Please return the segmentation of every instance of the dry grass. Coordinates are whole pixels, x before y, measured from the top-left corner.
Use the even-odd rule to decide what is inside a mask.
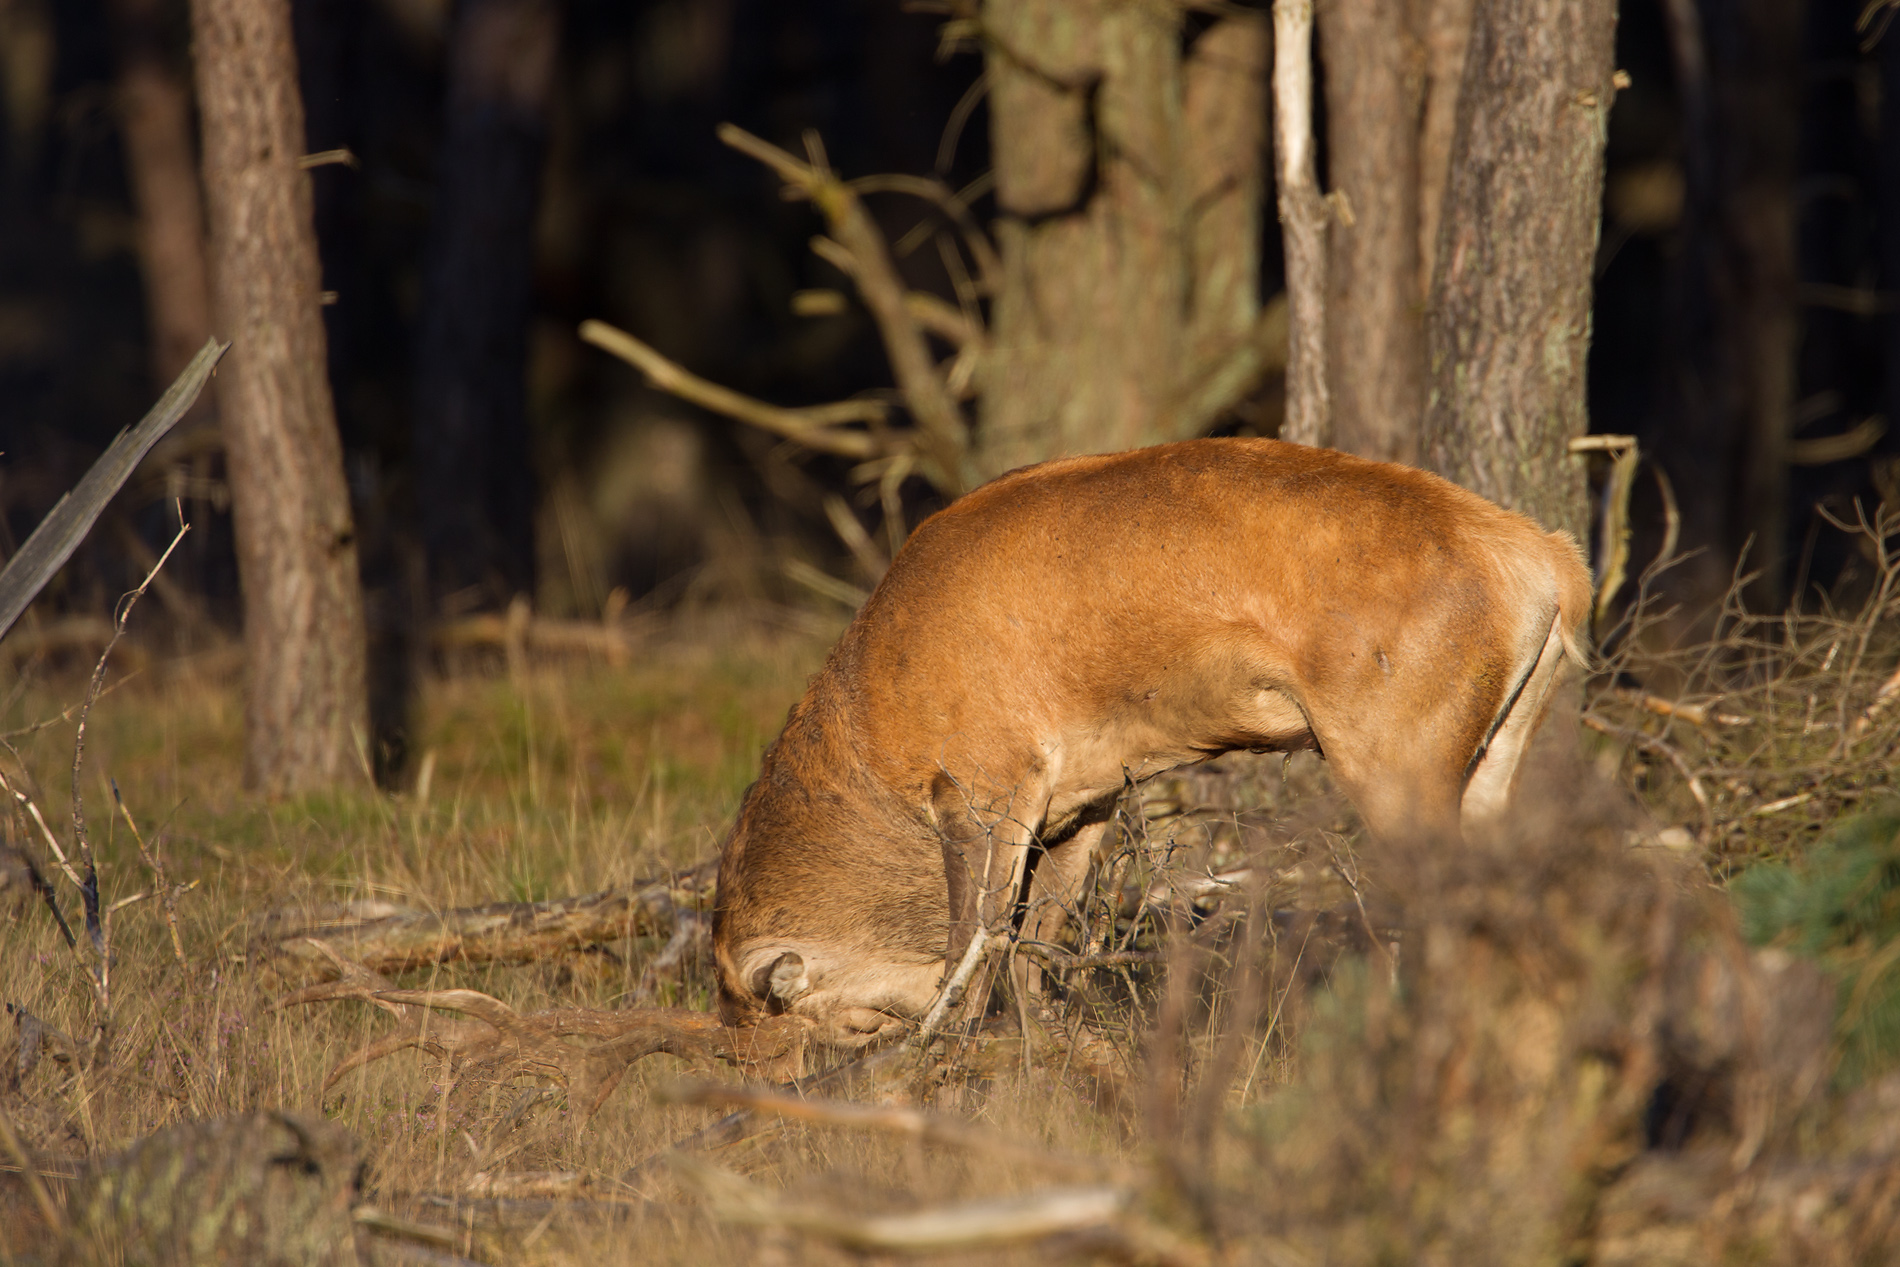
[[[926,1105],[986,1129],[911,1132],[802,1120],[670,1163],[667,1151],[721,1113],[665,1095],[684,1076],[736,1079],[660,1056],[641,1064],[591,1120],[532,1079],[451,1098],[441,1069],[412,1051],[355,1070],[326,1095],[325,1072],[393,1024],[364,1003],[274,1011],[295,981],[256,947],[266,916],[376,902],[428,908],[590,893],[710,856],[770,736],[824,652],[825,636],[741,633],[658,640],[624,669],[572,662],[430,682],[421,705],[425,780],[400,797],[361,791],[264,806],[240,790],[238,696],[227,672],[161,664],[108,693],[92,717],[84,785],[107,905],[153,884],[124,823],[111,815],[110,779],[178,882],[183,965],[152,899],[115,915],[107,1060],[45,1058],[23,1072],[0,1032],[0,1106],[51,1183],[163,1126],[266,1108],[322,1113],[357,1136],[370,1160],[368,1197],[396,1215],[456,1229],[454,1252],[487,1262],[834,1261],[865,1216],[1107,1183],[1133,1193],[1111,1230],[950,1255],[951,1261],[1047,1261],[1052,1251],[1165,1262],[1885,1261],[1891,1168],[1845,1171],[1848,1155],[1889,1155],[1896,1144],[1842,1127],[1857,1112],[1825,1097],[1826,988],[1747,952],[1711,876],[1751,857],[1790,854],[1883,781],[1897,717],[1851,733],[1890,665],[1890,594],[1864,612],[1776,627],[1732,617],[1719,650],[1619,661],[1589,707],[1606,726],[1595,763],[1641,791],[1663,824],[1686,823],[1700,849],[1630,848],[1655,832],[1601,791],[1568,784],[1508,840],[1459,852],[1362,846],[1316,759],[1229,759],[1154,782],[1124,804],[1115,856],[1083,917],[1080,953],[1124,952],[1114,966],[1068,973],[1052,1023],[1095,1034],[1131,1071],[1119,1091],[1015,1047],[928,1092]],[[86,969],[32,895],[9,890],[0,937],[0,996],[84,1046],[98,1016]],[[521,1008],[625,1006],[659,942],[637,940],[524,967],[449,965],[405,976],[405,986],[478,988]],[[58,831],[67,818],[73,725],[63,721],[14,737],[16,775]],[[47,1241],[25,1184],[0,1177],[0,1255],[39,1261]],[[81,687],[63,677],[19,688],[0,724],[15,730],[66,709]],[[706,1007],[711,975],[695,961],[659,1001]],[[1747,724],[1697,723],[1630,690],[1749,716]],[[1790,734],[1791,714],[1834,723]],[[1825,1214],[1820,1232],[1787,1211]]]

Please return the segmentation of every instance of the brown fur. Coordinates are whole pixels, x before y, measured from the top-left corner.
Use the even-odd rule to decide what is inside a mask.
[[[1016,909],[1031,847],[1042,847],[1027,897],[1044,900],[1035,933],[1049,935],[1074,897],[1124,783],[1232,750],[1319,749],[1373,833],[1456,835],[1501,807],[1560,660],[1583,658],[1578,639],[1590,607],[1591,582],[1576,542],[1420,470],[1270,440],[1200,440],[1024,468],[978,489],[921,525],[851,625],[768,752],[722,855],[714,936],[722,1015],[734,1025],[788,1011],[811,1020],[820,1041],[850,1047],[891,1032],[923,1013],[979,920],[991,926]]]

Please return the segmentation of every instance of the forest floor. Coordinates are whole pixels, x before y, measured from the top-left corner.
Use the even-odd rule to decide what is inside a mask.
[[[1878,693],[1893,667],[1884,592],[1858,645],[1852,620],[1800,631],[1730,630],[1730,655],[1612,662],[1589,690],[1582,774],[1525,783],[1526,816],[1506,839],[1453,853],[1359,842],[1317,759],[1230,758],[1149,784],[1127,797],[1076,948],[1123,952],[1121,962],[1065,973],[1049,1007],[992,1017],[983,1036],[914,1054],[899,1074],[841,1073],[712,1136],[740,1073],[660,1055],[638,1063],[591,1116],[545,1067],[481,1081],[414,1047],[325,1076],[407,1022],[361,1000],[278,1004],[338,971],[285,951],[286,938],[399,913],[536,902],[676,881],[715,854],[762,753],[842,623],[672,630],[619,666],[578,658],[482,666],[423,684],[413,786],[264,803],[242,789],[241,703],[232,654],[150,662],[113,683],[91,712],[78,787],[97,860],[110,974],[101,992],[75,885],[59,873],[47,835],[73,859],[74,721],[84,671],[29,673],[5,705],[6,777],[48,825],[15,811],[9,837],[41,866],[80,945],[73,949],[14,861],[0,875],[0,996],[14,1016],[0,1039],[0,1261],[142,1260],[124,1246],[61,1251],[58,1224],[85,1233],[87,1178],[151,1132],[270,1109],[348,1131],[364,1162],[357,1232],[371,1261],[555,1263],[857,1261],[866,1253],[945,1253],[950,1261],[1354,1262],[1893,1262],[1900,1223],[1900,1083],[1882,1069],[1885,1032],[1851,1027],[1885,1007],[1896,920],[1818,943],[1731,902],[1725,882],[1749,870],[1793,876],[1849,822],[1879,821],[1900,729]],[[679,938],[663,972],[667,927],[514,963],[445,962],[390,974],[408,989],[479,991],[520,1011],[712,1005],[703,935]],[[1876,840],[1859,898],[1900,892],[1900,824]],[[178,936],[131,823],[160,857]],[[911,1112],[853,1117],[854,1103]]]

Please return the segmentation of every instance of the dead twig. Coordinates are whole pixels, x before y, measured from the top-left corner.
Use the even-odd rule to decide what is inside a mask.
[[[116,806],[135,840],[141,859],[153,873],[155,890],[158,894],[163,915],[170,937],[176,961],[181,970],[189,970],[176,917],[176,898],[198,886],[197,879],[181,886],[168,883],[155,843],[149,847],[124,803],[115,779],[109,783]],[[124,902],[114,905],[115,910]]]
[[[1900,667],[1881,684],[1867,708],[1854,724],[1853,733],[1857,738],[1866,734],[1884,711],[1900,698]]]
[[[808,448],[848,458],[865,459],[881,453],[882,447],[874,435],[842,428],[854,422],[883,423],[889,412],[887,404],[871,398],[796,409],[771,405],[696,376],[635,337],[604,322],[590,319],[579,326],[580,338],[633,364],[657,387],[692,403],[792,440]]]
[[[116,611],[112,635],[97,659],[76,724],[72,769],[71,812],[75,847],[84,875],[78,880],[88,940],[96,959],[89,973],[96,1001],[91,1057],[95,1064],[103,1057],[109,1040],[112,956],[110,942],[109,910],[102,911],[98,872],[84,811],[82,781],[86,731],[91,709],[100,694],[112,651],[124,634],[129,617],[161,569],[191,528],[183,519],[181,507],[179,529],[138,586],[121,598]],[[66,867],[69,878],[73,869]]]
[[[1657,738],[1638,731],[1616,725],[1587,710],[1581,719],[1588,728],[1669,761],[1683,778],[1688,789],[1698,804],[1704,824],[1703,837],[1704,844],[1713,841],[1715,834],[1715,820],[1707,794],[1700,780],[1677,749]]]
[[[904,174],[881,174],[857,178],[847,182],[850,188],[861,193],[889,192],[912,196],[931,203],[956,225],[960,235],[977,267],[984,293],[993,295],[1001,288],[1002,268],[1000,256],[969,210],[968,201],[938,179]]]
[[[1680,719],[1698,726],[1718,725],[1735,726],[1750,724],[1751,718],[1738,714],[1714,712],[1711,704],[1696,705],[1663,698],[1640,691],[1626,688],[1618,688],[1613,692],[1617,698],[1660,716]]]

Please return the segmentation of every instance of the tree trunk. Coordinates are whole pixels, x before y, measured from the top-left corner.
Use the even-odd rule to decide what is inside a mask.
[[[1317,175],[1313,72],[1313,5],[1310,0],[1274,0],[1274,56],[1273,87],[1279,218],[1281,222],[1290,323],[1285,414],[1280,438],[1311,445],[1331,446],[1335,440],[1332,417],[1326,315],[1329,263],[1328,206],[1320,191]]]
[[[1888,295],[1900,290],[1900,34],[1890,29],[1879,47],[1880,96],[1876,186],[1878,287]],[[1890,309],[1880,317],[1880,351],[1884,371],[1880,399],[1890,426],[1900,426],[1900,311]],[[1900,485],[1900,459],[1889,447],[1884,468],[1896,485]],[[1890,512],[1900,512],[1900,496],[1886,495]]]
[[[1587,430],[1585,378],[1608,114],[1611,104],[1615,0],[1531,0],[1514,6],[1492,1],[1478,6],[1468,48],[1442,217],[1437,270],[1427,329],[1430,391],[1422,440],[1428,466],[1497,502],[1584,538],[1589,518],[1583,472],[1566,443]]]
[[[1212,421],[1189,398],[1249,353],[1258,315],[1258,235],[1264,108],[1265,25],[1256,14],[1223,17],[1198,37],[1184,62],[1179,11],[1134,0],[988,0],[984,7],[1002,277],[993,308],[974,461],[984,476],[1059,454],[1116,450],[1182,437]]]
[[[1761,572],[1753,596],[1761,606],[1778,602],[1784,553],[1787,440],[1793,395],[1797,332],[1793,189],[1801,78],[1801,5],[1782,0],[1669,0],[1670,35],[1684,117],[1685,223],[1673,286],[1677,373],[1672,413],[1678,422],[1660,437],[1659,453],[1681,495],[1683,547],[1704,549],[1689,580],[1697,605],[1718,599],[1729,583],[1731,562],[1750,540],[1748,564]]]
[[[293,792],[335,783],[357,768],[355,746],[366,725],[363,616],[355,540],[328,380],[309,179],[299,166],[305,137],[287,0],[192,0],[216,325],[235,344],[218,382],[245,604],[247,781],[269,793]]]
[[[455,12],[449,45],[449,90],[425,277],[415,385],[414,469],[429,587],[436,597],[477,585],[491,604],[532,589],[534,483],[527,436],[526,370],[531,301],[532,232],[542,166],[558,30],[558,12],[552,0],[462,0]]]
[[[1424,320],[1420,272],[1421,135],[1425,102],[1425,50],[1415,9],[1426,7],[1425,0],[1334,0],[1318,9],[1326,76],[1329,182],[1351,212],[1332,226],[1326,309],[1327,355],[1335,447],[1386,461],[1415,462],[1423,402]]]
[[[169,385],[210,337],[211,319],[204,246],[204,217],[193,141],[188,82],[166,44],[161,0],[116,0],[112,10],[119,51],[118,113],[138,228],[138,248],[148,320],[153,381],[160,389]]]
[[[1425,85],[1419,156],[1420,183],[1418,232],[1419,295],[1432,295],[1443,197],[1448,177],[1466,54],[1473,20],[1474,0],[1411,0],[1423,23]]]

